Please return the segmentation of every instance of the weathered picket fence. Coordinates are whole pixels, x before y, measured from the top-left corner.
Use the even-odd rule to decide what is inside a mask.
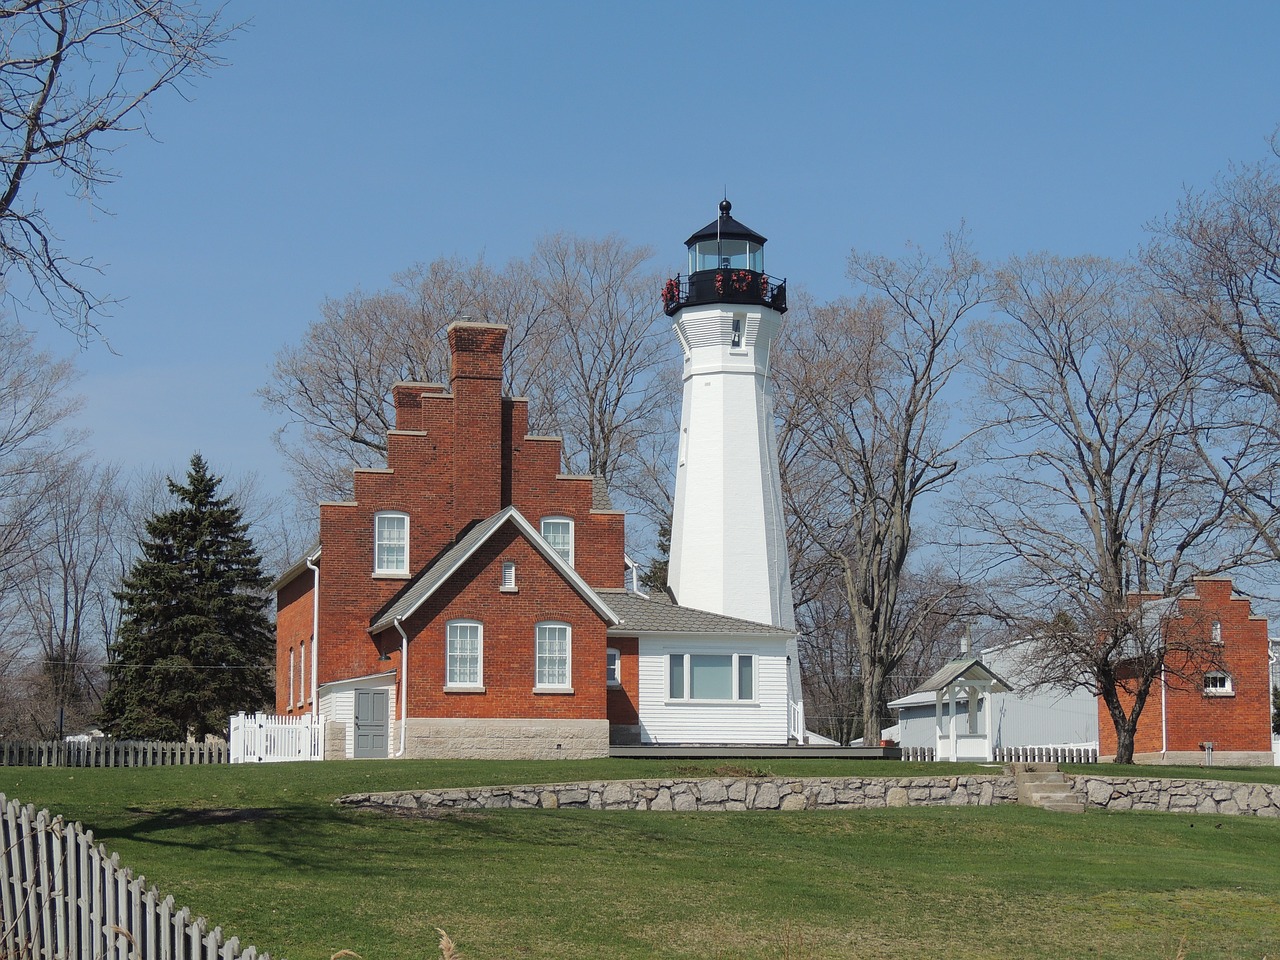
[[[1021,762],[1070,763],[1085,764],[1098,762],[1098,751],[1097,747],[1081,746],[1025,746],[1000,748],[995,751],[995,761],[1005,763]]]
[[[281,716],[266,714],[246,714],[242,712],[230,718],[230,763],[255,762],[273,762],[319,760],[324,759],[325,718],[308,713],[297,716]]]
[[[221,741],[201,743],[121,740],[95,738],[81,741],[38,741],[0,740],[0,766],[86,767],[116,767],[167,766],[227,763],[230,755],[228,745]]]
[[[92,833],[28,805],[0,796],[0,922],[4,923],[0,946],[6,960],[221,960],[270,960],[253,946],[241,946],[236,936],[225,940],[220,927],[209,928],[206,919],[193,916],[187,908],[176,909],[172,896],[161,897],[154,888],[119,864],[118,854],[108,854],[103,846],[94,844]]]
[[[907,746],[901,746],[901,760],[905,762],[933,762],[935,759],[935,748],[931,747],[915,746],[911,747]]]

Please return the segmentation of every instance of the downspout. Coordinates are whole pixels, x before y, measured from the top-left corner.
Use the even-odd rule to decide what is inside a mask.
[[[305,557],[307,567],[313,571],[313,629],[312,633],[310,698],[311,712],[317,717],[319,712],[317,671],[318,667],[319,595],[320,590],[319,569],[313,562],[319,552],[314,556]]]
[[[408,637],[401,624],[401,617],[395,617],[392,623],[402,638],[400,668],[400,746],[393,758],[401,758],[405,752],[406,746],[407,716],[407,655]]]
[[[1162,763],[1166,758],[1168,745],[1167,728],[1167,699],[1166,695],[1167,691],[1167,687],[1165,670],[1165,666],[1162,662],[1160,679],[1161,687],[1161,706],[1162,746],[1161,755]]]

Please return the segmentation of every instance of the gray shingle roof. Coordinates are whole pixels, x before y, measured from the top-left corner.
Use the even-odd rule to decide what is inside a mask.
[[[1011,686],[977,657],[965,657],[950,661],[944,665],[932,676],[914,690],[912,694],[938,691],[947,688],[961,678],[970,676],[976,679],[978,674],[985,674],[993,683],[993,688],[998,692],[1011,692]]]
[[[743,634],[791,636],[792,632],[777,626],[749,621],[677,605],[664,596],[658,595],[648,598],[629,592],[601,591],[600,596],[623,621],[620,625],[609,629],[610,634],[625,635],[633,633],[714,634]]]

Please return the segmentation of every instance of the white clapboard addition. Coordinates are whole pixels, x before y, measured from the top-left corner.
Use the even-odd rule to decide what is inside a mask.
[[[172,897],[163,897],[141,877],[121,866],[117,855],[94,843],[91,831],[0,795],[0,924],[0,956],[15,958],[31,957],[52,960],[249,960],[270,960],[253,946],[241,946],[237,937],[224,938],[220,927],[211,928],[202,917],[193,917],[186,908],[176,909]]]

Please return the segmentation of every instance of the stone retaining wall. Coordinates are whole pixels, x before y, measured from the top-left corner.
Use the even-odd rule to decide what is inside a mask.
[[[773,778],[669,779],[516,786],[499,786],[353,795],[340,798],[339,803],[403,811],[453,809],[564,808],[680,811],[842,809],[928,805],[974,806],[1017,802],[1016,784],[1011,776],[957,776],[916,778]]]
[[[1074,792],[1086,802],[1086,806],[1111,810],[1148,810],[1169,812],[1280,817],[1280,786],[1207,780],[1149,779],[1090,775],[1069,776]]]
[[[1016,783],[1011,776],[969,776],[904,778],[766,778],[672,779],[481,787],[346,795],[338,803],[400,812],[524,808],[575,808],[620,810],[689,811],[855,809],[929,805],[976,806],[1018,802]],[[1133,778],[1081,775],[1067,777],[1077,796],[1092,808],[1280,817],[1280,786],[1214,781]]]

